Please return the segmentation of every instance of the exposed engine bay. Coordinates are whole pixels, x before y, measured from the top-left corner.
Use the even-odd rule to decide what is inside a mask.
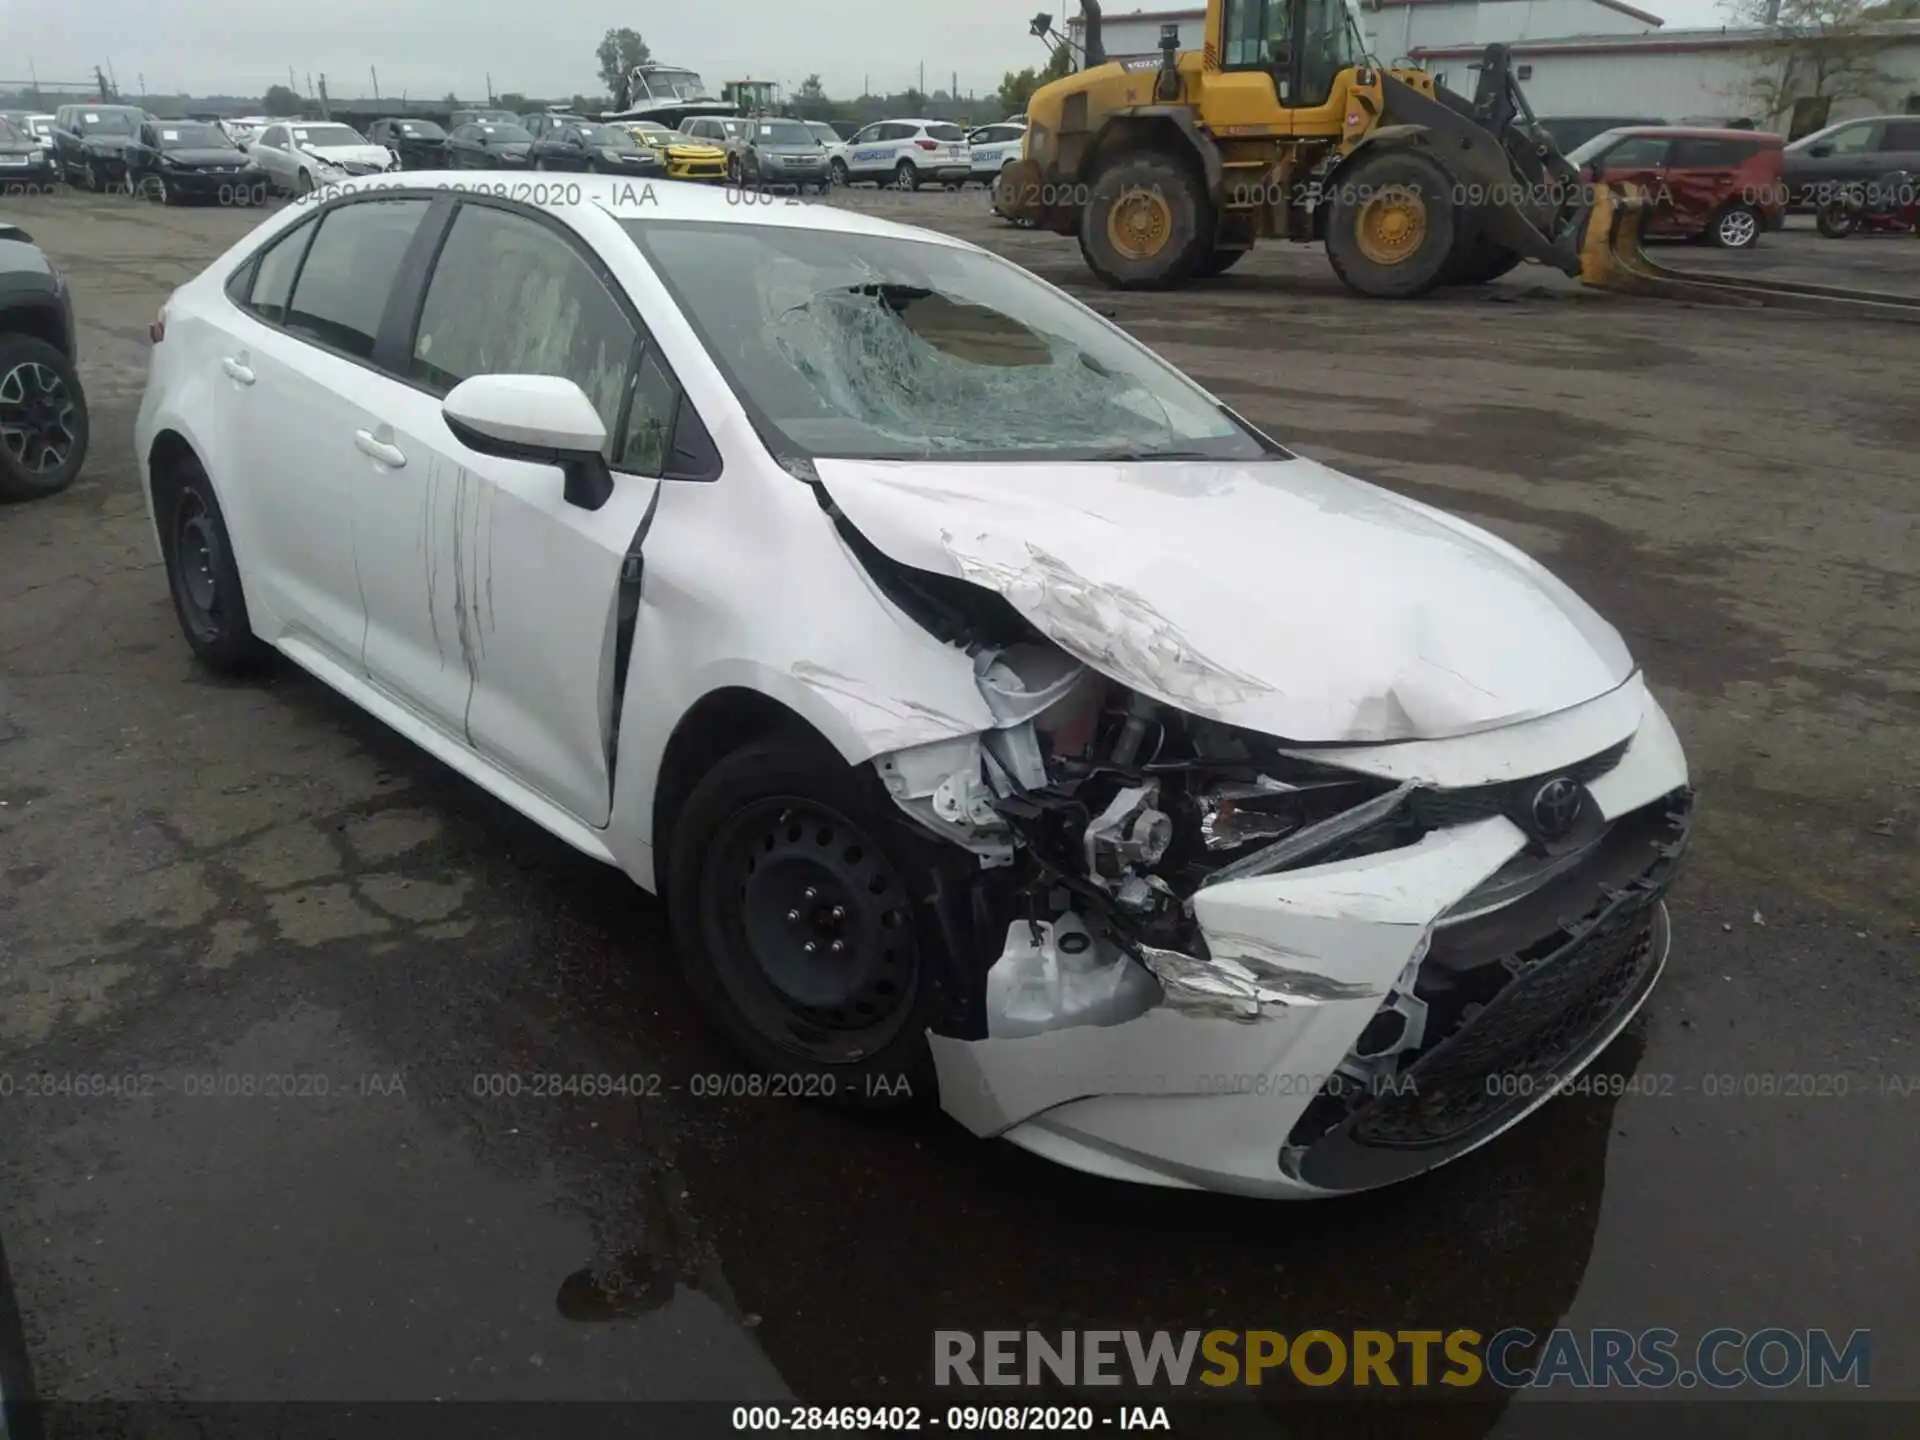
[[[1197,713],[1121,681],[1097,644],[1066,649],[994,589],[892,560],[822,501],[877,588],[929,633],[967,656],[993,728],[882,753],[873,762],[890,796],[947,865],[954,1004],[933,1032],[944,1101],[963,1123],[1090,1169],[1180,1183],[1165,1162],[1178,1134],[1114,1152],[1100,1096],[1206,1096],[1223,1074],[1254,1087],[1301,1082],[1259,1122],[1279,1125],[1281,1184],[1339,1190],[1381,1182],[1476,1143],[1533,1102],[1502,1095],[1487,1077],[1508,1067],[1554,1073],[1589,1056],[1637,1007],[1664,964],[1668,934],[1660,903],[1685,845],[1692,799],[1669,727],[1638,682],[1622,687],[1599,746],[1563,747],[1535,771],[1511,740],[1467,740],[1482,757],[1445,784],[1358,758],[1353,747],[1289,741]],[[1611,781],[1639,732],[1654,736],[1627,777]],[[1276,1162],[1251,1155],[1228,1169],[1252,1177]],[[1148,1114],[1133,1110],[1116,1133],[1134,1135]]]

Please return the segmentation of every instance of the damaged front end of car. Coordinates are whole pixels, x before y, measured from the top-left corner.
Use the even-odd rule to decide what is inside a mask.
[[[990,573],[937,574],[883,554],[822,490],[822,501],[854,558],[892,604],[969,659],[993,728],[882,754],[872,763],[913,829],[946,842],[954,882],[934,886],[953,957],[952,1004],[930,1037],[944,1109],[969,1128],[1094,1173],[1159,1184],[1292,1197],[1367,1189],[1418,1173],[1483,1143],[1546,1099],[1623,1028],[1657,980],[1667,953],[1664,897],[1686,843],[1692,801],[1678,740],[1638,674],[1568,711],[1445,739],[1369,745],[1299,743],[1217,718],[1238,694],[1279,682],[1212,666],[1137,597],[1061,570],[1051,578],[1054,624],[1037,625]]]

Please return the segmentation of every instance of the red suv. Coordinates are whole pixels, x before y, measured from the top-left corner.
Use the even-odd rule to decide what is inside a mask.
[[[1780,228],[1786,211],[1782,136],[1750,130],[1634,126],[1607,131],[1576,148],[1568,156],[1591,181],[1630,182],[1644,188],[1653,204],[1643,232],[1648,235],[1705,240],[1730,249],[1755,246],[1763,230]]]

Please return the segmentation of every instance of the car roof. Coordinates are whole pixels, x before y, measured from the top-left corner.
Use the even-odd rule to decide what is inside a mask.
[[[1650,135],[1660,137],[1712,138],[1782,142],[1782,137],[1775,132],[1718,127],[1640,125],[1624,125],[1607,132],[1633,136]]]
[[[595,210],[619,220],[694,221],[766,225],[915,240],[972,250],[981,248],[956,237],[829,205],[741,206],[720,187],[665,181],[632,181],[601,191],[597,186],[584,190],[577,201],[551,200],[539,208],[561,216]],[[450,187],[472,183],[469,171],[387,172],[358,179],[358,194],[387,189],[417,189],[439,194]]]

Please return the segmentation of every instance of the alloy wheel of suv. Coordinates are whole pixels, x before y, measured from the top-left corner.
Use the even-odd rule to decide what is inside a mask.
[[[65,489],[77,475],[87,447],[88,425],[84,399],[67,359],[51,345],[30,336],[10,336],[0,341],[0,500],[39,498]]]
[[[1745,205],[1735,205],[1722,212],[1713,225],[1712,236],[1715,243],[1724,248],[1750,248],[1758,242],[1761,229],[1760,216]]]
[[[833,184],[844,187],[850,184],[850,171],[844,160],[835,156],[831,161],[830,168]]]
[[[920,181],[917,170],[912,161],[903,158],[895,168],[895,183],[898,188],[904,190],[918,190]]]

